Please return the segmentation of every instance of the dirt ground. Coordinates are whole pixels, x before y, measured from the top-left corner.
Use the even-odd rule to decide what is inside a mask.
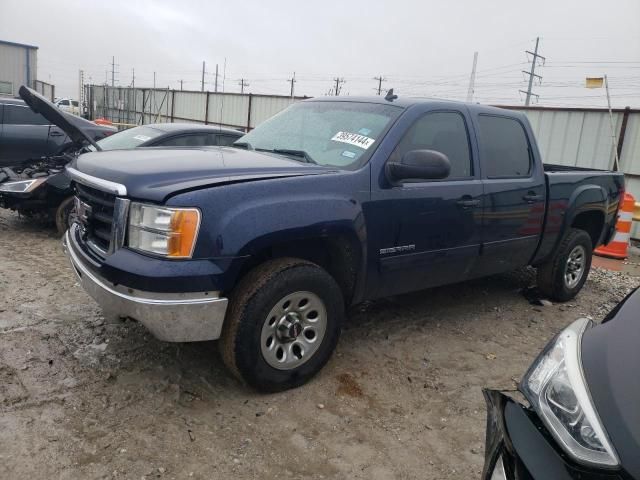
[[[481,387],[511,389],[546,342],[561,328],[582,315],[599,319],[639,281],[636,257],[630,260],[631,273],[595,269],[582,293],[573,303],[533,307],[520,291],[534,281],[530,270],[369,303],[352,310],[335,356],[317,378],[304,387],[281,394],[262,395],[246,389],[227,373],[218,356],[216,343],[170,344],[157,341],[136,323],[107,324],[96,305],[76,283],[54,231],[5,211],[0,216],[0,479],[120,479],[167,478],[226,479],[243,478],[368,479],[478,479],[483,463],[485,411]]]

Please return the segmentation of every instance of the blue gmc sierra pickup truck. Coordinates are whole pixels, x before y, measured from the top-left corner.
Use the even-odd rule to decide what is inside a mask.
[[[64,247],[82,286],[108,312],[138,320],[161,340],[181,342],[219,339],[223,360],[234,374],[256,389],[274,392],[303,384],[325,365],[336,346],[347,306],[363,301],[504,272],[530,264],[538,269],[538,289],[551,298],[562,302],[575,297],[587,279],[593,249],[611,239],[625,185],[622,173],[544,165],[525,114],[493,107],[436,100],[403,99],[391,94],[373,98],[320,98],[296,103],[239,139],[233,147],[192,149],[162,148],[83,153],[66,168],[76,187],[75,221],[64,237]]]

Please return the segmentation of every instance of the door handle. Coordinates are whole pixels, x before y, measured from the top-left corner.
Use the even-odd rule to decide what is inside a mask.
[[[537,201],[543,200],[543,195],[539,195],[532,192],[531,192],[521,197],[528,203],[533,203]]]
[[[458,206],[459,206],[465,209],[479,206],[481,201],[477,199],[473,199],[469,196],[465,196],[460,199],[456,202]]]
[[[53,130],[50,132],[50,136],[63,136],[64,134],[63,132],[55,130]]]

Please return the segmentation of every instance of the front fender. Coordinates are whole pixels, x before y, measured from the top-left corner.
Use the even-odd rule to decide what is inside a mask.
[[[361,251],[361,260],[366,258],[367,233],[361,204],[369,199],[369,172],[361,170],[356,172],[343,172],[333,175],[328,175],[266,180],[214,187],[180,194],[170,199],[167,203],[173,206],[197,206],[202,212],[202,221],[197,245],[194,254],[194,259],[217,259],[222,258],[244,260],[273,245],[340,235],[345,236],[357,244]],[[357,271],[362,272],[362,264]]]

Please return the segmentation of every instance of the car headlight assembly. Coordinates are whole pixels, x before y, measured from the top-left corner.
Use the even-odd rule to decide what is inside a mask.
[[[130,207],[129,217],[128,240],[129,248],[143,252],[170,258],[178,259],[191,258],[197,239],[200,223],[201,215],[199,210],[195,208],[176,208],[152,205],[133,202]]]
[[[0,192],[11,193],[28,193],[33,191],[40,185],[45,182],[47,178],[38,178],[34,179],[6,182],[0,185]]]
[[[578,462],[592,466],[613,468],[619,466],[619,459],[601,422],[592,401],[583,372],[581,358],[581,343],[583,332],[593,324],[587,319],[581,319],[576,321],[559,334],[547,347],[530,368],[522,381],[521,389],[550,431],[565,451]]]

